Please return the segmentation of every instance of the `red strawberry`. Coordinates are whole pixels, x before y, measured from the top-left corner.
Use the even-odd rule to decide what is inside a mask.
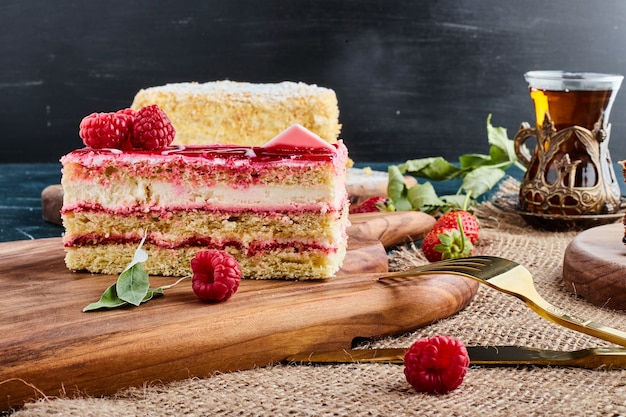
[[[369,198],[363,202],[350,208],[350,213],[362,213],[375,212],[386,211],[387,198],[382,196],[375,196]]]
[[[82,139],[85,145],[95,149],[110,148],[121,149],[123,143],[127,141],[132,131],[133,119],[131,115],[120,113],[92,113],[82,119],[79,128],[79,135]]]
[[[458,229],[454,228],[442,229],[434,228],[423,238],[421,248],[427,260],[434,262],[444,259],[453,259],[471,256],[473,250],[473,246],[469,238],[463,235]]]
[[[237,290],[239,286],[242,274],[240,267],[236,259],[227,252],[218,250],[205,250],[197,252],[191,262],[191,267],[193,272],[192,283],[192,288],[195,294],[202,300],[219,302],[225,301],[233,295]]]
[[[156,105],[151,105],[142,108],[136,114],[133,126],[131,141],[133,147],[148,151],[161,149],[166,147],[174,140],[175,134],[175,130],[165,112]]]
[[[418,340],[408,349],[404,357],[404,371],[406,379],[417,391],[438,394],[445,394],[457,388],[462,382],[466,374],[470,361],[466,348],[462,342],[450,337],[437,335],[432,337]]]
[[[444,229],[452,228],[459,229],[459,218],[465,235],[469,238],[472,244],[475,244],[479,236],[480,229],[478,221],[474,215],[467,211],[463,210],[453,210],[441,216],[436,222],[433,228]]]

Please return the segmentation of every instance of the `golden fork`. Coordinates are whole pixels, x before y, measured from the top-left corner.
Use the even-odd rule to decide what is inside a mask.
[[[572,315],[551,304],[541,297],[536,290],[531,273],[523,266],[515,262],[502,258],[491,256],[474,256],[471,257],[440,261],[413,268],[406,271],[392,273],[378,279],[383,281],[437,273],[458,275],[470,278],[487,285],[497,290],[514,296],[522,300],[535,312],[546,319],[563,326],[622,346],[626,346],[626,332],[603,325],[599,323]]]

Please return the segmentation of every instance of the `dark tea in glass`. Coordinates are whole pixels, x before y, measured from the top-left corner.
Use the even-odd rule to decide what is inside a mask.
[[[520,205],[522,210],[533,213],[556,215],[588,215],[614,213],[619,207],[619,189],[608,151],[608,140],[610,132],[609,116],[614,99],[623,79],[621,75],[590,73],[577,73],[558,71],[532,71],[525,74],[536,115],[535,128],[523,123],[514,140],[519,160],[528,167],[520,191]],[[538,141],[531,154],[526,147],[526,140],[533,137]]]

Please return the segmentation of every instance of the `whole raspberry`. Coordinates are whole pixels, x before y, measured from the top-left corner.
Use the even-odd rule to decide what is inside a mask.
[[[242,274],[240,267],[236,259],[231,255],[224,251],[216,250],[204,250],[197,252],[191,262],[191,267],[193,272],[192,283],[192,287],[195,294],[202,300],[219,302],[225,301],[233,295],[237,290],[239,286]]]
[[[134,121],[131,140],[133,147],[148,151],[161,149],[166,147],[174,140],[175,134],[175,130],[165,112],[156,105],[151,105],[142,108],[137,113]]]
[[[404,371],[406,379],[417,391],[438,394],[445,394],[457,388],[463,381],[470,361],[466,348],[462,342],[450,337],[437,335],[430,338],[421,339],[415,342],[407,351],[404,358],[405,367]]]
[[[121,149],[124,142],[128,141],[132,131],[133,121],[133,116],[123,113],[92,113],[82,119],[79,128],[79,135],[86,146],[96,149],[109,148]]]
[[[122,114],[126,115],[130,117],[131,123],[129,134],[127,138],[122,142],[120,149],[126,151],[134,150],[131,142],[132,130],[132,126],[136,117],[137,112],[130,108],[126,108],[117,111],[116,114]]]
[[[132,117],[134,121],[134,118],[136,117],[137,113],[138,112],[130,108],[125,108],[120,110],[119,110],[115,113],[120,114],[125,114]]]

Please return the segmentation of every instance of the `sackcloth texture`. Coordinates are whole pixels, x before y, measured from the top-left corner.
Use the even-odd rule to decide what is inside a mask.
[[[239,372],[218,374],[205,378],[195,378],[167,384],[147,383],[143,387],[126,389],[113,396],[102,398],[77,398],[70,394],[33,401],[10,415],[15,417],[34,416],[208,416],[215,415],[260,416],[555,416],[626,416],[626,370],[595,370],[567,367],[470,367],[461,386],[449,394],[439,396],[418,393],[406,382],[401,365],[381,364],[354,364],[303,366],[280,364]],[[438,334],[450,335],[469,345],[518,345],[557,350],[573,350],[612,344],[556,325],[540,317],[518,299],[481,285],[472,303],[455,315],[409,333],[370,342],[367,347],[407,347],[417,339]],[[567,290],[562,283],[563,254],[568,244],[576,235],[576,231],[552,232],[533,229],[517,214],[489,201],[476,208],[482,228],[476,254],[496,255],[511,259],[527,267],[533,275],[538,292],[550,302],[578,316],[589,318],[616,328],[626,329],[626,313],[593,306]],[[413,243],[390,251],[390,269],[400,270],[427,262]],[[499,193],[516,192],[517,181],[507,178],[500,187]]]

